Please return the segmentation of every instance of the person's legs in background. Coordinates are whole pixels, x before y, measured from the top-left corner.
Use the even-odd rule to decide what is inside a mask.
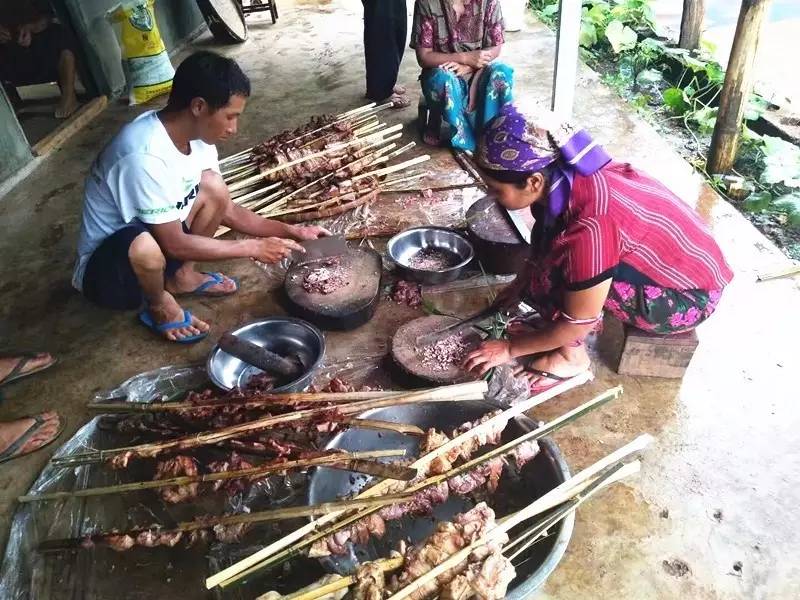
[[[512,67],[500,62],[493,62],[486,66],[481,76],[475,119],[475,124],[478,136],[486,124],[499,114],[503,106],[513,101],[513,81],[514,71]]]
[[[456,74],[441,68],[423,70],[421,80],[422,90],[431,114],[424,137],[425,144],[436,145],[441,144],[440,133],[441,118],[450,126],[451,133],[450,142],[453,148],[473,152],[476,146],[476,140],[472,126],[467,117],[468,87],[466,82]]]
[[[406,0],[362,0],[364,7],[364,41],[366,72],[366,97],[373,102],[392,101],[396,108],[405,108],[410,104],[405,94],[405,90],[396,86],[399,69],[405,49],[407,30]]]

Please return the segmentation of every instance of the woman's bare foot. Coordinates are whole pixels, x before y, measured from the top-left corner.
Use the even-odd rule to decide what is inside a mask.
[[[53,440],[59,433],[61,422],[59,415],[54,412],[45,412],[39,416],[45,421],[36,432],[19,448],[15,451],[15,455],[23,455],[35,451]],[[0,453],[5,451],[35,424],[34,418],[23,418],[17,420],[0,423]]]
[[[155,323],[159,325],[172,322],[182,322],[184,319],[184,311],[171,293],[165,291],[158,303],[150,302],[148,309]],[[193,315],[191,321],[191,325],[187,327],[172,329],[163,332],[163,336],[170,341],[177,341],[185,338],[202,334],[208,332],[210,327],[207,323],[199,319]]]
[[[576,347],[566,346],[545,354],[528,363],[527,367],[552,374],[564,379],[576,376],[588,370],[591,365],[591,361],[584,344]],[[521,365],[516,371],[517,375],[527,380],[531,387],[551,385],[557,381],[529,370]]]
[[[399,109],[403,109],[408,107],[412,104],[410,100],[405,94],[394,93],[387,101],[392,103],[392,109],[398,110]]]
[[[74,94],[70,96],[62,96],[55,110],[54,115],[56,119],[65,119],[72,115],[80,106],[78,102],[77,98]]]
[[[398,84],[399,85],[395,85],[393,89],[393,93],[399,95],[404,95],[407,93],[407,89],[403,86]]]
[[[426,145],[434,147],[441,147],[442,143],[439,133],[430,129],[426,129],[423,135],[423,141]]]
[[[203,284],[212,280],[211,275],[199,272],[192,267],[188,268],[184,266],[177,271],[174,276],[168,279],[165,286],[166,290],[172,294],[178,295],[191,293],[196,290]],[[237,291],[238,287],[235,281],[227,276],[223,276],[223,281],[208,287],[203,291],[207,295],[228,295]]]

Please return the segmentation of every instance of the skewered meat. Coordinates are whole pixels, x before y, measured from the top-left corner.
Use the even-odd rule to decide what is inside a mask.
[[[253,464],[245,460],[236,452],[232,452],[228,460],[210,462],[207,466],[209,472],[216,473],[238,471],[252,468]],[[219,480],[213,482],[212,489],[215,492],[222,489],[230,496],[245,492],[249,488],[250,480],[243,478]]]
[[[297,590],[296,594],[300,594],[314,590],[318,588],[335,582],[343,578],[337,574],[330,574],[324,576],[313,584]],[[346,596],[349,591],[347,587],[335,592],[317,597],[316,600],[340,600]],[[256,598],[256,600],[279,600],[285,596],[277,592],[270,591]]]
[[[212,531],[217,540],[222,543],[234,543],[239,542],[244,535],[249,530],[250,525],[246,523],[237,523],[239,524],[227,525],[218,524],[213,526]]]
[[[385,582],[384,573],[378,564],[372,562],[368,562],[358,567],[355,574],[356,582],[352,595],[353,600],[382,600],[385,587]]]
[[[502,555],[500,545],[508,540],[501,538],[498,542],[473,553],[467,561],[441,574],[434,580],[422,586],[409,596],[414,600],[423,600],[440,595],[447,598],[484,598],[493,600],[504,597],[508,585],[515,575],[513,567]],[[390,586],[392,592],[401,589],[442,563],[452,555],[484,536],[496,526],[494,511],[484,503],[480,503],[471,510],[456,516],[453,522],[438,523],[436,530],[422,545],[406,550],[402,572],[394,577]]]
[[[419,307],[422,303],[421,285],[403,280],[399,280],[394,285],[392,289],[391,296],[392,300],[398,304],[405,304],[413,308]]]
[[[106,541],[109,546],[116,551],[121,552],[129,549],[136,545],[136,540],[132,537],[128,535],[112,535],[107,537]]]
[[[157,465],[154,480],[162,480],[182,476],[188,476],[192,477],[198,474],[197,462],[193,458],[186,456],[179,455],[165,461],[159,461]],[[192,483],[182,486],[172,486],[159,489],[159,494],[164,502],[171,504],[177,504],[197,497],[199,484],[197,483]]]

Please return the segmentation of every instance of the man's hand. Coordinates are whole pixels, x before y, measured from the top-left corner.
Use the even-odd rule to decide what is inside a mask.
[[[284,259],[289,257],[292,251],[298,251],[304,253],[305,249],[298,243],[294,240],[272,237],[262,238],[252,240],[253,245],[252,258],[261,262],[270,264],[279,262]]]
[[[32,39],[32,28],[28,25],[24,25],[19,28],[17,38],[17,44],[22,47],[26,48],[30,46]]]
[[[10,30],[1,25],[0,26],[0,44],[6,44],[12,41],[12,36]]]
[[[308,240],[314,240],[320,237],[330,236],[333,234],[328,230],[319,226],[292,226],[290,233],[295,239],[303,241]]]
[[[473,74],[475,70],[471,66],[463,64],[456,62],[449,62],[442,65],[441,66],[442,69],[452,72],[462,78],[467,79]]]
[[[492,368],[498,366],[512,362],[513,360],[510,349],[510,342],[506,340],[491,340],[484,342],[474,351],[469,354],[464,364],[466,370],[482,376]]]
[[[492,55],[490,51],[486,50],[479,50],[466,53],[466,65],[476,70],[483,68],[492,61]]]

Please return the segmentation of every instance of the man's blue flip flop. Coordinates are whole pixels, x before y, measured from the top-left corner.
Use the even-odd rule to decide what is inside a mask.
[[[210,288],[215,286],[224,282],[226,277],[221,272],[203,272],[202,274],[210,277],[210,279],[204,282],[191,292],[184,294],[179,294],[182,296],[193,296],[216,297],[228,296],[236,293],[239,289],[239,283],[237,278],[229,278],[237,285],[231,292],[222,292],[208,291]]]
[[[183,314],[184,320],[180,322],[171,322],[160,324],[156,323],[147,309],[144,309],[139,315],[139,320],[152,331],[159,334],[162,334],[168,331],[185,328],[191,326],[193,316],[191,312],[184,309]],[[172,341],[176,343],[185,344],[197,343],[208,336],[208,332],[202,333],[173,340],[164,339],[168,341]]]

